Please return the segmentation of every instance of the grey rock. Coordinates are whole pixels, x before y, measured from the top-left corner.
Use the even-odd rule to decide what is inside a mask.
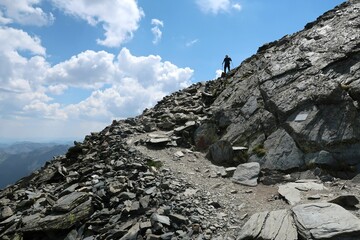
[[[0,221],[1,221],[7,218],[12,216],[14,213],[12,209],[8,206],[5,206],[1,208],[0,211]]]
[[[262,168],[266,169],[275,170],[280,170],[284,171],[301,168],[304,164],[304,157],[302,152],[297,146],[293,139],[285,130],[279,129],[268,137],[264,144],[264,147],[267,151],[263,161]]]
[[[39,214],[31,215],[22,219],[23,226],[20,230],[24,232],[40,231],[59,230],[68,229],[78,222],[88,217],[92,214],[93,210],[91,203],[91,200],[89,200],[72,209],[70,212],[63,214],[58,214],[48,215],[43,217]]]
[[[356,196],[352,195],[340,195],[333,199],[328,201],[328,202],[337,204],[345,208],[354,208],[358,203],[359,205],[359,201]]]
[[[294,215],[295,222],[299,233],[302,238],[307,239],[357,239],[360,233],[360,220],[349,212],[341,207],[335,204],[329,203],[312,203],[308,204],[304,204],[296,206],[292,208]]]
[[[339,164],[330,152],[323,150],[320,151],[315,153],[312,153],[305,155],[305,164],[310,167],[320,165],[320,166],[324,166],[327,168],[331,168],[335,169],[339,167]]]
[[[253,162],[251,163],[240,164],[235,171],[233,175],[232,180],[233,182],[248,186],[255,186],[259,183],[257,183],[258,179],[258,176],[260,172],[260,167],[259,163]]]
[[[57,200],[57,201],[53,207],[53,210],[57,211],[66,212],[70,211],[71,210],[80,204],[84,202],[89,199],[89,195],[87,193],[81,192],[74,192],[67,195],[66,195]]]
[[[187,225],[188,221],[188,218],[182,215],[178,214],[170,214],[169,217],[171,221],[172,222],[176,222],[174,223],[180,224]]]
[[[223,140],[216,142],[209,147],[208,152],[208,157],[214,164],[224,166],[231,165],[233,162],[233,157],[234,155],[231,143],[227,141]]]
[[[204,150],[206,149],[212,144],[218,140],[217,130],[217,126],[215,124],[211,123],[206,123],[204,124],[203,124],[196,129],[194,135],[194,143],[196,148],[200,150]]]
[[[258,238],[262,239],[287,240],[297,240],[298,238],[297,230],[293,219],[291,215],[290,211],[284,209],[284,210],[271,211],[268,215],[264,224],[261,230],[261,232]]]
[[[124,236],[119,239],[121,240],[136,240],[139,232],[140,230],[139,223],[135,223],[137,224],[134,224]]]
[[[281,196],[283,196],[290,205],[294,205],[298,203],[302,200],[302,191],[306,191],[313,190],[320,191],[326,188],[323,186],[325,185],[311,181],[303,182],[292,182],[281,185],[279,187],[278,191]]]
[[[161,214],[154,213],[153,215],[152,213],[151,220],[153,222],[158,222],[164,224],[168,226],[170,226],[170,218],[168,216],[160,215]]]
[[[257,235],[258,237],[262,229],[266,219],[269,213],[270,212],[266,211],[264,212],[256,213],[250,217],[250,218],[244,225],[241,229],[241,230],[237,239],[237,240],[250,239],[256,239]]]

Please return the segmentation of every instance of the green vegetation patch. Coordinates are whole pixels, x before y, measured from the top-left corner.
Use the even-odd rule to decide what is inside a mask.
[[[151,167],[155,167],[157,169],[161,168],[163,165],[163,163],[161,161],[147,160],[147,166]]]
[[[254,152],[258,157],[262,157],[265,156],[266,152],[266,149],[265,149],[263,144],[258,144],[260,145],[255,146],[253,150],[253,154]]]

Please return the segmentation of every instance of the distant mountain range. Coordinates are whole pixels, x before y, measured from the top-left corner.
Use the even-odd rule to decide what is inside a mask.
[[[54,156],[57,156],[65,154],[70,146],[70,144],[48,143],[20,142],[12,144],[0,144],[0,189],[2,189],[8,185],[14,183],[21,178],[26,176],[36,170],[40,168],[48,161],[52,160]]]

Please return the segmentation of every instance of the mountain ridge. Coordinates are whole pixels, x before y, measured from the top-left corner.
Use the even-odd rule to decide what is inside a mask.
[[[113,122],[101,131],[92,133],[69,149],[67,154],[47,163],[44,167],[0,192],[0,238],[9,239],[240,239],[356,239],[360,232],[360,222],[356,199],[359,195],[358,180],[344,181],[337,178],[351,178],[359,172],[360,140],[359,126],[360,40],[360,1],[350,0],[323,15],[299,32],[260,47],[258,53],[247,59],[225,77],[203,83],[196,83],[165,97],[151,109],[147,109],[139,116]],[[316,213],[322,226],[351,221],[351,228],[342,225],[329,229],[311,229],[312,223],[306,222],[310,207],[324,210]],[[339,199],[330,198],[352,194],[347,204],[353,206],[348,211],[334,203],[343,204]],[[278,226],[279,222],[287,223],[291,229]],[[278,227],[277,233],[267,225]]]

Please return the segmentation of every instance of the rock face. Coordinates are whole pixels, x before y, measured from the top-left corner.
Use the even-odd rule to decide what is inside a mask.
[[[269,185],[293,178],[284,176],[305,170],[325,181],[331,181],[333,177],[350,178],[360,171],[360,120],[359,111],[360,89],[360,1],[349,0],[310,23],[301,31],[260,47],[258,53],[246,60],[225,77],[203,83],[198,83],[163,98],[154,108],[145,110],[140,116],[114,122],[101,131],[86,136],[83,142],[75,142],[65,156],[60,156],[47,163],[44,167],[0,192],[0,239],[87,239],[236,239],[296,239],[300,237],[306,239],[356,239],[360,230],[359,219],[346,210],[332,203],[317,203],[297,205],[302,199],[297,192],[307,190],[302,186],[291,184],[291,188],[281,188],[280,192],[294,205],[291,210],[280,210],[261,212],[250,218],[249,223],[242,227],[237,236],[229,236],[227,231],[246,218],[246,213],[240,220],[227,218],[228,214],[238,211],[240,206],[225,213],[215,211],[223,207],[216,200],[208,198],[208,194],[187,183],[186,179],[180,179],[155,159],[141,153],[134,147],[143,146],[153,150],[160,149],[183,148],[171,156],[177,161],[186,157],[187,153],[207,154],[211,161],[224,166],[208,177],[232,177],[234,182],[256,187],[259,179],[266,179]],[[332,199],[337,203],[345,201],[348,207],[359,202],[348,197]],[[225,231],[222,236],[212,237],[216,230]],[[195,169],[193,174],[201,178],[200,169]],[[311,216],[313,212],[320,220],[314,222]],[[254,190],[245,190],[244,194],[252,194]],[[135,137],[147,134],[148,139]],[[325,198],[322,194],[311,199]],[[275,195],[269,201],[281,198]],[[212,220],[212,225],[203,223]],[[212,187],[218,188],[221,184]]]
[[[360,80],[360,62],[359,1],[348,1],[340,7],[328,12],[314,22],[306,25],[304,30],[263,46],[259,49],[257,54],[243,62],[229,81],[228,85],[215,100],[212,106],[213,111],[218,111],[229,118],[230,123],[222,138],[236,144],[249,146],[252,159],[259,162],[266,168],[288,171],[294,168],[305,168],[324,164],[340,176],[353,176],[352,170],[359,169],[360,149],[359,145],[360,135],[359,101],[358,97]],[[264,145],[266,153],[261,157],[256,157],[252,150],[259,144]],[[323,151],[328,153],[327,159],[323,159]],[[310,155],[313,159],[310,163],[305,161]],[[338,171],[341,165],[344,172]],[[277,160],[281,154],[280,161]]]

